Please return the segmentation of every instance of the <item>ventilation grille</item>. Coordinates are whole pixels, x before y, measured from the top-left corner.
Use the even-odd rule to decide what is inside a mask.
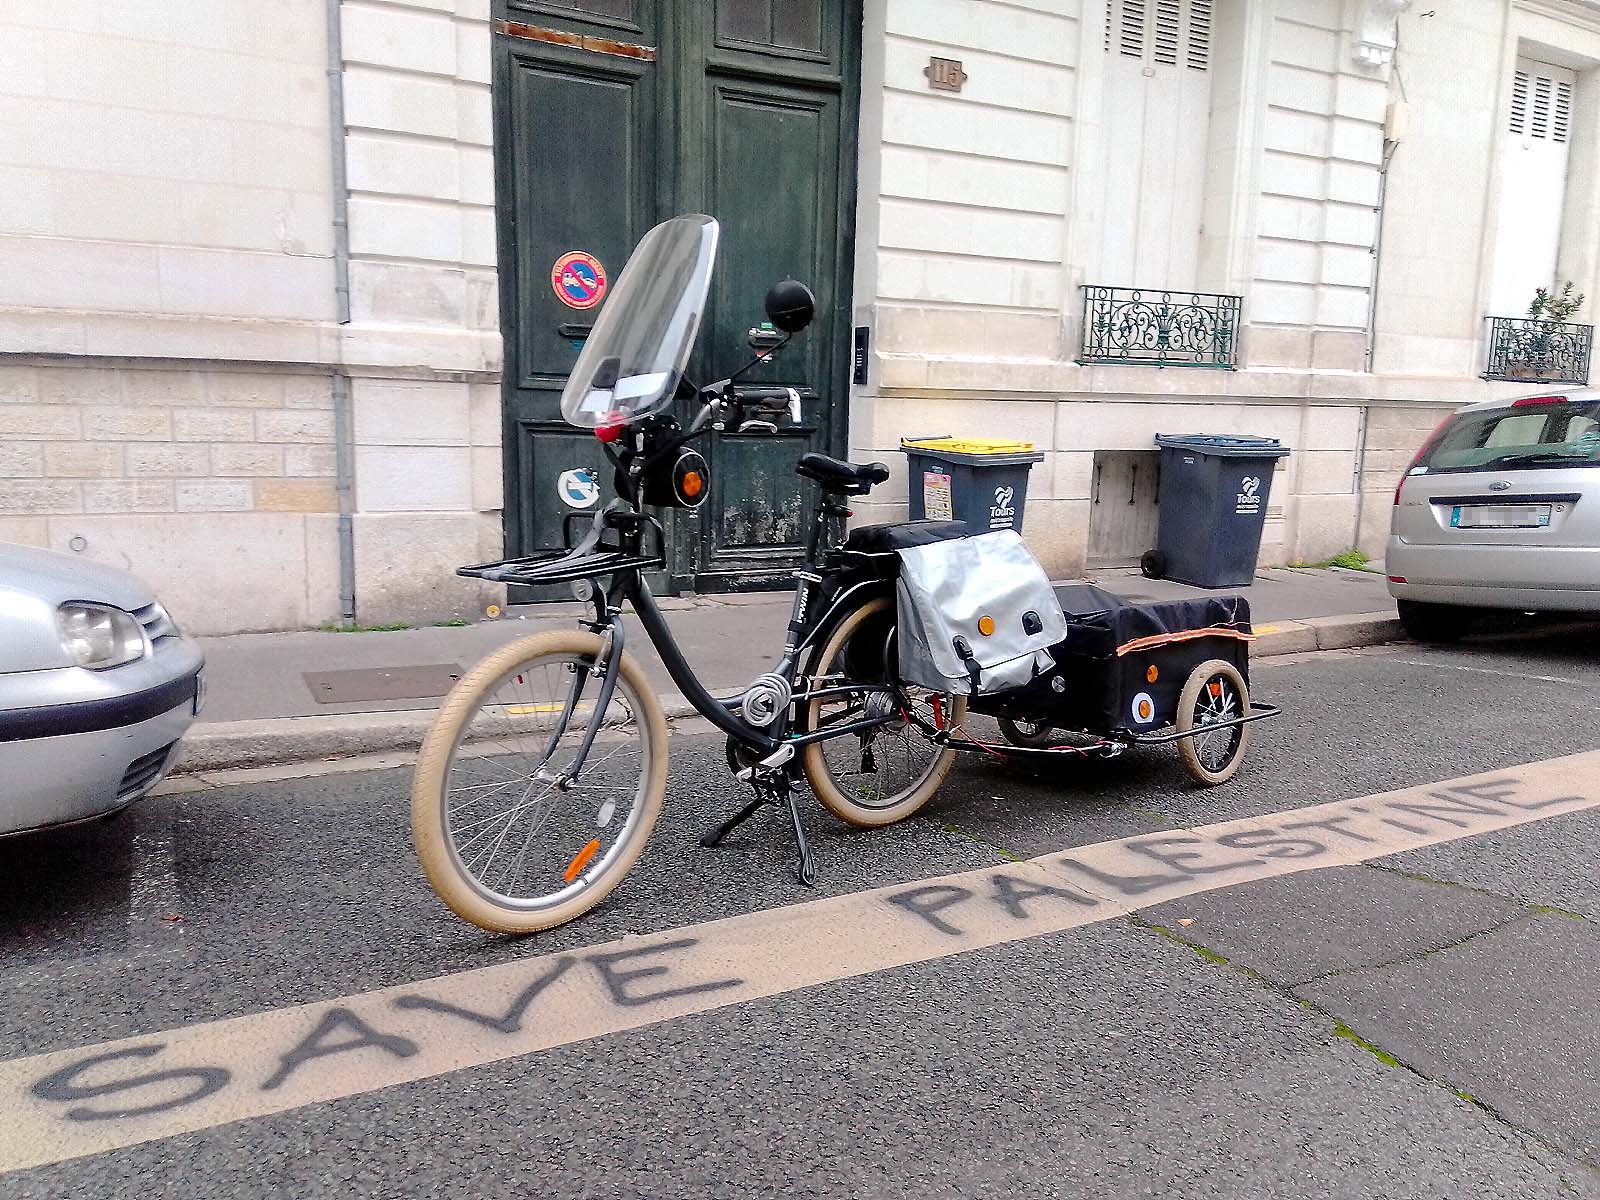
[[[1111,0],[1103,45],[1107,53],[1144,61],[1154,65],[1202,71],[1209,70],[1213,0]]]
[[[1510,133],[1532,139],[1563,143],[1569,141],[1573,84],[1569,73],[1559,68],[1530,63],[1517,68],[1514,73],[1508,125]]]

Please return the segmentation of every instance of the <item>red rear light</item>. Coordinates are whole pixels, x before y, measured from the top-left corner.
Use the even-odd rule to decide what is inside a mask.
[[[1511,407],[1516,408],[1562,404],[1567,403],[1567,398],[1559,395],[1547,395],[1523,398],[1512,402]]]
[[[1392,504],[1399,506],[1401,490],[1412,469],[1418,465],[1432,450],[1442,437],[1445,430],[1455,418],[1453,414],[1441,421],[1423,442],[1401,475],[1395,489]]]
[[[1407,582],[1406,578],[1401,576],[1389,575],[1387,578],[1388,582],[1398,584],[1406,584]]]
[[[613,443],[619,438],[626,427],[624,423],[615,423],[617,424],[599,425],[594,430],[596,438],[604,443]]]

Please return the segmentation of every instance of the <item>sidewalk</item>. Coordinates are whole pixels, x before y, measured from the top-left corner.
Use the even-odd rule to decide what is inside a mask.
[[[181,770],[197,771],[415,748],[432,719],[440,698],[462,671],[503,643],[543,631],[573,628],[579,605],[516,606],[500,619],[462,627],[434,627],[385,632],[313,632],[241,635],[200,639],[207,658],[207,699],[204,714],[188,736]],[[1256,657],[1381,643],[1400,634],[1381,574],[1335,570],[1263,569],[1247,589],[1259,638],[1251,649]],[[684,654],[711,691],[734,692],[773,664],[781,650],[791,593],[751,593],[660,600]],[[1136,603],[1211,594],[1185,585],[1145,579],[1135,571],[1092,572],[1093,582]],[[627,618],[628,646],[660,693],[669,716],[691,714],[635,619]]]

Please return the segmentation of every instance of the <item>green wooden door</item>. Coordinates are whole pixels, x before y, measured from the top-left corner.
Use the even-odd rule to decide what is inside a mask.
[[[568,251],[592,253],[612,280],[639,238],[656,221],[681,212],[708,212],[723,225],[718,268],[690,377],[700,382],[725,376],[748,361],[747,331],[762,320],[762,298],[772,282],[787,276],[807,281],[818,295],[818,319],[773,363],[746,378],[805,389],[802,424],[777,436],[713,435],[702,448],[712,465],[712,491],[702,509],[669,518],[671,585],[705,591],[785,585],[801,547],[811,497],[793,474],[793,461],[808,448],[841,454],[845,447],[860,0],[572,0],[519,4],[497,0],[497,158],[506,367],[507,542],[513,553],[559,544],[562,518],[574,510],[561,498],[563,473],[606,465],[592,436],[561,424],[557,397],[577,352],[570,333],[599,312],[569,308],[552,284],[551,268]]]

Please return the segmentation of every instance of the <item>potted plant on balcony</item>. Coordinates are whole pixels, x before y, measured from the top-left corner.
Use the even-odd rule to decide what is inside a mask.
[[[1538,380],[1564,377],[1570,369],[1571,335],[1566,326],[1568,321],[1584,303],[1586,297],[1583,293],[1574,294],[1575,285],[1569,279],[1558,292],[1550,288],[1538,287],[1528,307],[1526,318],[1511,332],[1511,344],[1505,357],[1506,376]]]

